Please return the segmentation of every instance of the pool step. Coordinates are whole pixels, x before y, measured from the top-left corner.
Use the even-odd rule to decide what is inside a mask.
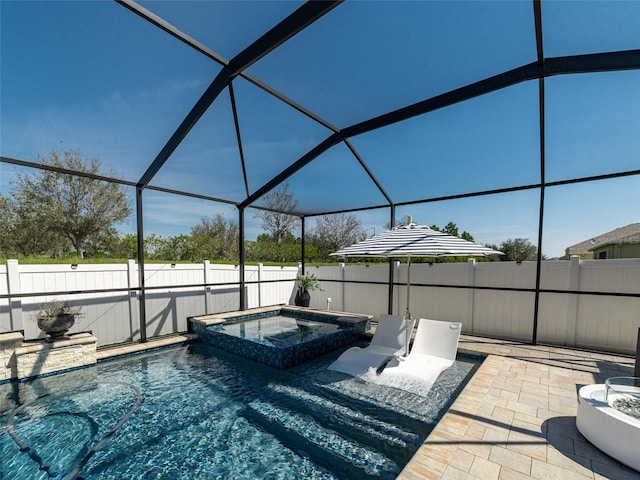
[[[378,394],[379,390],[360,386],[356,380],[345,378],[323,368],[312,371],[276,371],[263,365],[233,357],[233,363],[217,360],[205,374],[199,374],[190,370],[186,372],[191,378],[200,380],[203,384],[226,385],[224,392],[233,396],[242,405],[236,413],[262,430],[268,432],[293,452],[330,472],[336,472],[340,478],[354,479],[372,476],[379,478],[395,478],[425,438],[430,419],[419,413],[403,409],[398,403]],[[220,357],[233,356],[220,351]],[[243,378],[243,382],[235,382],[236,378]]]
[[[343,434],[327,428],[308,415],[304,415],[262,400],[254,399],[247,405],[251,410],[261,416],[268,424],[270,431],[275,431],[282,442],[291,449],[311,458],[313,462],[333,471],[339,470],[346,478],[355,478],[365,476],[375,476],[379,478],[395,478],[399,469],[395,462],[379,452],[365,446],[347,437]]]
[[[391,423],[380,420],[360,410],[337,403],[328,398],[309,391],[305,389],[280,384],[278,385],[270,385],[269,389],[279,395],[285,395],[294,400],[298,410],[311,414],[314,418],[325,426],[335,425],[341,430],[347,429],[351,436],[361,436],[372,437],[383,443],[390,444],[402,449],[406,448],[408,443],[417,443],[420,437],[415,433]]]

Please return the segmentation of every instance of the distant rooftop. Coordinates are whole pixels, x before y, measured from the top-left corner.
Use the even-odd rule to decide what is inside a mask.
[[[585,255],[590,253],[591,251],[604,245],[612,244],[631,243],[640,242],[640,223],[633,223],[602,234],[568,247],[567,250],[567,255]]]

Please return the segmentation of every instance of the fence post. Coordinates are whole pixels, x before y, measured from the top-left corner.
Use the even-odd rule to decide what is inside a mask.
[[[209,284],[211,283],[210,274],[210,261],[205,259],[203,262],[204,276],[205,289],[204,290],[205,302],[204,308],[205,306],[205,314],[207,314],[211,311],[210,306],[211,301],[210,294],[211,288]]]
[[[258,307],[262,307],[262,288],[263,268],[263,264],[258,262],[257,266],[258,286]]]
[[[395,299],[394,304],[396,314],[400,314],[404,315],[400,307],[400,303],[401,295],[400,288],[394,288],[395,295]],[[398,260],[394,260],[394,282],[399,280],[401,262]]]
[[[9,297],[9,303],[10,325],[11,330],[24,330],[22,304],[21,298],[15,299],[10,298],[12,294],[18,294],[22,293],[21,289],[18,260],[10,259],[7,262],[7,285]]]
[[[346,274],[345,269],[345,263],[339,263],[341,284],[340,282],[341,288],[341,311],[345,312],[346,311],[345,306],[345,298],[346,300],[345,293],[346,295],[345,278]]]
[[[472,287],[467,290],[467,317],[470,321],[470,333],[473,334],[474,332],[474,307],[475,289],[473,288],[475,285],[475,259],[471,258],[467,260],[467,286]]]
[[[578,307],[578,294],[567,294],[567,301],[566,338],[566,346],[576,346]],[[577,291],[579,288],[580,266],[580,257],[576,255],[570,256],[569,273],[569,282],[568,289],[572,291]]]
[[[130,332],[132,341],[140,341],[141,337],[140,331],[139,298],[138,292],[134,290],[129,290],[128,300],[129,304]],[[127,268],[128,288],[130,289],[138,287],[138,277],[137,266],[134,260],[127,260]]]

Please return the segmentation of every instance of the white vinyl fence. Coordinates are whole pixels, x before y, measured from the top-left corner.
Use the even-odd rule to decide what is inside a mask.
[[[541,342],[634,354],[640,317],[640,259],[602,260],[581,261],[576,257],[568,261],[544,261],[541,266],[540,292],[537,341]],[[411,314],[416,317],[462,322],[464,333],[527,341],[532,340],[535,293],[518,289],[534,289],[536,285],[536,262],[475,262],[471,260],[466,263],[413,263],[411,270]],[[133,261],[119,265],[79,265],[74,270],[68,265],[20,265],[11,259],[6,266],[0,266],[0,294],[124,289],[119,292],[86,293],[57,297],[82,306],[83,315],[71,331],[92,331],[103,345],[140,339],[138,293],[126,289],[138,287],[137,265]],[[187,318],[196,315],[239,310],[239,267],[231,265],[212,265],[205,261],[201,264],[145,264],[147,337],[187,331]],[[308,267],[306,272],[316,274],[324,290],[311,292],[311,308],[365,313],[376,316],[388,310],[389,265],[385,264],[340,266]],[[266,267],[259,265],[245,267],[245,278],[246,284],[246,308],[294,303],[296,267]],[[0,298],[0,331],[24,330],[26,338],[34,338],[41,334],[31,316],[41,302],[51,297],[28,297]],[[395,262],[393,266],[393,314],[405,314],[407,265]],[[560,293],[556,291],[578,291],[584,294]],[[620,293],[637,295],[624,298]]]
[[[78,318],[71,332],[92,331],[102,345],[140,340],[139,292],[132,290],[139,286],[137,264],[131,260],[125,264],[21,265],[15,260],[9,260],[6,265],[0,265],[0,294],[21,295],[10,299],[0,298],[0,332],[23,330],[28,340],[42,335],[33,316],[42,303],[56,299],[80,306],[82,315]],[[239,266],[211,264],[207,260],[201,264],[145,264],[145,288],[146,330],[148,338],[187,330],[187,318],[191,316],[240,310],[239,275]],[[267,267],[259,265],[245,267],[245,282],[280,280],[276,283],[250,284],[245,285],[247,308],[288,303],[294,290],[298,267]],[[32,297],[27,294],[48,292],[52,295]],[[64,295],[55,292],[88,292]],[[122,290],[100,293],[99,290]]]

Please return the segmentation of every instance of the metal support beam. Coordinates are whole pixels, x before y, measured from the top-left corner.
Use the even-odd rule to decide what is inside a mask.
[[[250,205],[265,194],[269,192],[320,155],[343,140],[339,134],[332,134],[302,157],[287,168],[248,197],[245,201],[241,203],[241,206],[246,207]]]
[[[171,137],[139,180],[138,186],[146,187],[171,155],[194,126],[213,102],[232,79],[232,74],[231,70],[227,68],[223,69],[205,91]]]
[[[245,196],[249,196],[249,191],[247,173],[241,134],[237,111],[234,91],[233,87],[233,83],[230,83],[228,88],[229,92],[233,116],[237,142],[241,165],[245,190]]]
[[[345,144],[356,158],[369,177],[373,182],[379,191],[385,198],[389,204],[394,204],[390,197],[384,189],[366,163],[361,157],[355,148],[349,140],[345,140]]]
[[[334,8],[341,4],[343,0],[319,1],[313,0],[305,3],[287,17],[241,52],[230,61],[230,65],[235,69],[236,75],[250,66],[323,16]]]
[[[137,238],[138,279],[139,291],[138,297],[139,311],[140,337],[140,341],[143,343],[147,341],[146,322],[146,309],[145,284],[144,265],[145,267],[144,250],[143,213],[143,189],[137,186],[136,191],[136,214]]]
[[[280,184],[320,155],[341,141],[427,113],[523,82],[563,74],[631,70],[640,69],[640,49],[597,54],[579,55],[546,59],[541,63],[537,61],[460,88],[416,103],[348,127],[330,136],[280,173],[243,202],[243,206],[248,206],[266,193]]]
[[[537,338],[540,297],[541,266],[542,258],[543,228],[544,217],[545,197],[546,176],[545,172],[546,160],[545,150],[546,146],[545,140],[546,136],[545,125],[545,81],[542,77],[539,81],[539,126],[540,170],[540,192],[539,215],[538,234],[535,287],[534,306],[532,341],[533,346],[537,344]]]
[[[395,259],[391,258],[389,260],[389,271],[388,294],[388,311],[387,313],[391,315],[393,312],[393,303],[394,281],[394,274],[395,272],[394,267]],[[395,205],[390,205],[390,229],[395,225]]]
[[[542,13],[541,4],[540,0],[533,0],[534,21],[535,27],[536,47],[538,64],[542,64],[544,61],[543,37],[542,22]]]
[[[115,0],[115,1],[150,23],[176,38],[180,41],[223,66],[229,66],[230,61],[207,47],[203,44],[197,41],[168,22],[132,0]],[[338,132],[338,129],[325,120],[295,102],[273,88],[245,72],[241,72],[239,76],[245,79],[259,88],[303,114],[334,132]]]
[[[245,250],[244,246],[245,228],[244,216],[245,210],[243,207],[238,207],[239,217],[239,271],[239,310],[246,310],[245,280]]]
[[[614,71],[640,69],[640,50],[634,50],[597,54],[579,55],[546,59],[542,64],[537,61],[457,89],[419,102],[343,129],[341,133],[346,138],[365,133],[457,103],[526,81],[562,74]]]
[[[240,77],[248,81],[265,92],[281,101],[292,108],[335,133],[339,132],[339,129],[330,123],[325,119],[318,116],[318,115],[297,103],[272,87],[245,72],[240,75]]]
[[[306,220],[304,216],[302,216],[301,219],[301,260],[302,275],[306,274],[305,273],[305,220]]]
[[[536,284],[534,301],[532,344],[537,345],[537,338],[540,296],[540,284],[542,253],[543,217],[544,210],[545,178],[545,142],[544,119],[544,107],[545,103],[544,92],[544,78],[539,79],[539,137],[540,159],[540,173],[541,177],[540,186],[539,221],[538,230],[538,253],[536,261]],[[533,0],[533,4],[536,44],[537,61],[540,66],[544,65],[543,33],[542,22],[542,12],[540,0]]]
[[[311,1],[304,4],[296,10],[231,60],[222,69],[197,102],[139,180],[138,185],[145,188],[201,117],[222,91],[234,78],[246,69],[341,3],[341,1]]]
[[[137,183],[103,175],[95,174],[88,172],[73,170],[61,167],[35,162],[12,158],[10,157],[0,156],[0,163],[4,163],[53,172],[61,174],[73,175],[79,177],[88,178],[94,180],[108,182],[131,187],[135,187]]]
[[[226,59],[196,40],[180,30],[176,27],[147,9],[143,7],[133,0],[114,0],[129,10],[177,39],[197,51],[220,64],[225,65],[229,62]]]

